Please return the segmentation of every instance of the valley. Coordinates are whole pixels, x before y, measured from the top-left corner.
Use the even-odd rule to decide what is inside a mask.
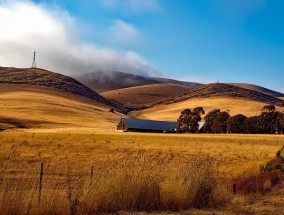
[[[167,83],[138,84],[130,87],[122,87],[99,93],[72,78],[41,69],[28,69],[0,68],[0,198],[3,203],[0,207],[6,213],[24,214],[28,212],[32,214],[44,213],[49,209],[52,213],[67,214],[75,207],[78,214],[109,213],[136,211],[158,211],[162,214],[170,211],[203,214],[218,213],[222,214],[257,211],[261,213],[280,211],[273,206],[263,210],[265,203],[259,189],[242,187],[243,180],[258,180],[260,166],[265,166],[274,161],[277,151],[284,147],[284,135],[244,134],[172,134],[117,132],[116,127],[121,118],[132,117],[143,119],[171,121],[175,122],[184,109],[202,106],[206,113],[218,108],[232,115],[241,114],[248,116],[260,115],[263,105],[274,104],[278,112],[284,112],[284,103],[279,93],[250,85],[244,87],[227,84],[205,84],[194,87],[169,79],[154,79],[171,81]],[[264,172],[266,178],[259,182],[255,181],[280,209],[284,205],[271,194],[271,189],[280,192],[283,174],[278,176],[275,188],[273,182],[276,172]],[[204,201],[201,192],[206,192],[212,200]],[[232,192],[234,182],[238,185],[237,195]],[[101,85],[101,89],[108,88]],[[203,208],[198,210],[189,208]]]

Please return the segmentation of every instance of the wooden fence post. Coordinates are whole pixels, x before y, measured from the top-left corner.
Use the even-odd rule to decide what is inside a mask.
[[[42,186],[43,172],[43,168],[44,164],[42,163],[41,162],[40,175],[39,188],[38,203],[40,203],[41,196]]]
[[[233,194],[236,195],[237,191],[237,187],[235,183],[233,185]]]
[[[93,171],[94,167],[92,165],[91,169],[90,178],[90,187],[91,187],[93,180]]]

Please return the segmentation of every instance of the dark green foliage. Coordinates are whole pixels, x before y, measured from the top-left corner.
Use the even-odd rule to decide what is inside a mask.
[[[226,133],[227,129],[227,120],[230,116],[228,112],[220,112],[215,118],[213,122],[212,129],[212,133]]]
[[[278,112],[276,127],[278,133],[283,134],[284,134],[284,113],[282,113]]]
[[[177,128],[178,132],[183,133],[197,133],[198,131],[199,126],[198,122],[202,121],[201,120],[201,114],[204,114],[204,111],[202,107],[198,107],[191,111],[190,109],[186,109],[183,111],[182,111],[180,116],[177,122]]]
[[[245,123],[244,128],[245,126],[244,130],[245,130],[244,132],[248,134],[255,134],[259,133],[259,121],[258,116],[252,116],[254,117],[250,117],[245,120],[244,125]]]
[[[212,133],[212,129],[214,120],[218,115],[220,113],[220,109],[216,109],[211,111],[205,116],[204,120],[205,118],[205,123],[203,129],[204,133]]]
[[[177,122],[177,128],[178,132],[182,132],[187,133],[189,132],[189,125],[191,120],[192,114],[190,109],[186,109],[182,111],[180,116]]]
[[[276,129],[277,123],[278,112],[263,112],[258,118],[259,121],[258,122],[259,133],[268,134],[272,134],[276,133]]]
[[[259,116],[247,117],[241,114],[236,115],[231,118],[228,112],[221,112],[220,109],[215,109],[211,111],[204,117],[205,121],[204,127],[202,128],[202,132],[207,133],[235,133],[258,134],[273,134],[275,133],[284,134],[284,113],[278,112],[274,105],[267,105],[262,108],[262,112]],[[179,132],[190,133],[194,133],[198,132],[198,124],[201,120],[201,114],[204,114],[204,111],[202,107],[197,107],[192,111],[189,109],[185,109],[181,114],[178,120],[178,124],[177,128]]]
[[[231,117],[230,116],[227,120],[227,133],[245,133],[245,121],[247,118],[247,117],[241,114],[238,114],[238,115]]]

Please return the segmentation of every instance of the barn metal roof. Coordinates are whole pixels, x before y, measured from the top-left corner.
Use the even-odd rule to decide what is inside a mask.
[[[165,131],[174,131],[177,125],[177,122],[160,121],[150,120],[145,120],[130,118],[122,118],[129,130],[130,129],[141,129],[146,130]],[[199,129],[200,129],[204,126],[204,122],[199,122]]]
[[[121,120],[123,120],[128,128],[129,129],[141,129],[146,130],[165,131],[173,131],[176,127],[177,123],[175,122],[159,121],[149,120],[145,120],[130,118],[124,118]]]

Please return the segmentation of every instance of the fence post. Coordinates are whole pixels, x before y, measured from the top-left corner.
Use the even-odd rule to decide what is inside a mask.
[[[93,165],[91,168],[90,179],[90,187],[91,187],[93,180],[93,167],[94,169]]]
[[[260,191],[263,196],[264,192],[264,183],[263,174],[261,171],[260,175],[259,179],[260,177],[259,181],[260,180],[259,184],[260,188]]]
[[[235,183],[233,185],[233,194],[236,195],[237,191],[237,187]]]
[[[42,186],[43,171],[43,167],[44,165],[45,164],[41,163],[40,174],[39,188],[38,203],[40,203],[41,196]]]

